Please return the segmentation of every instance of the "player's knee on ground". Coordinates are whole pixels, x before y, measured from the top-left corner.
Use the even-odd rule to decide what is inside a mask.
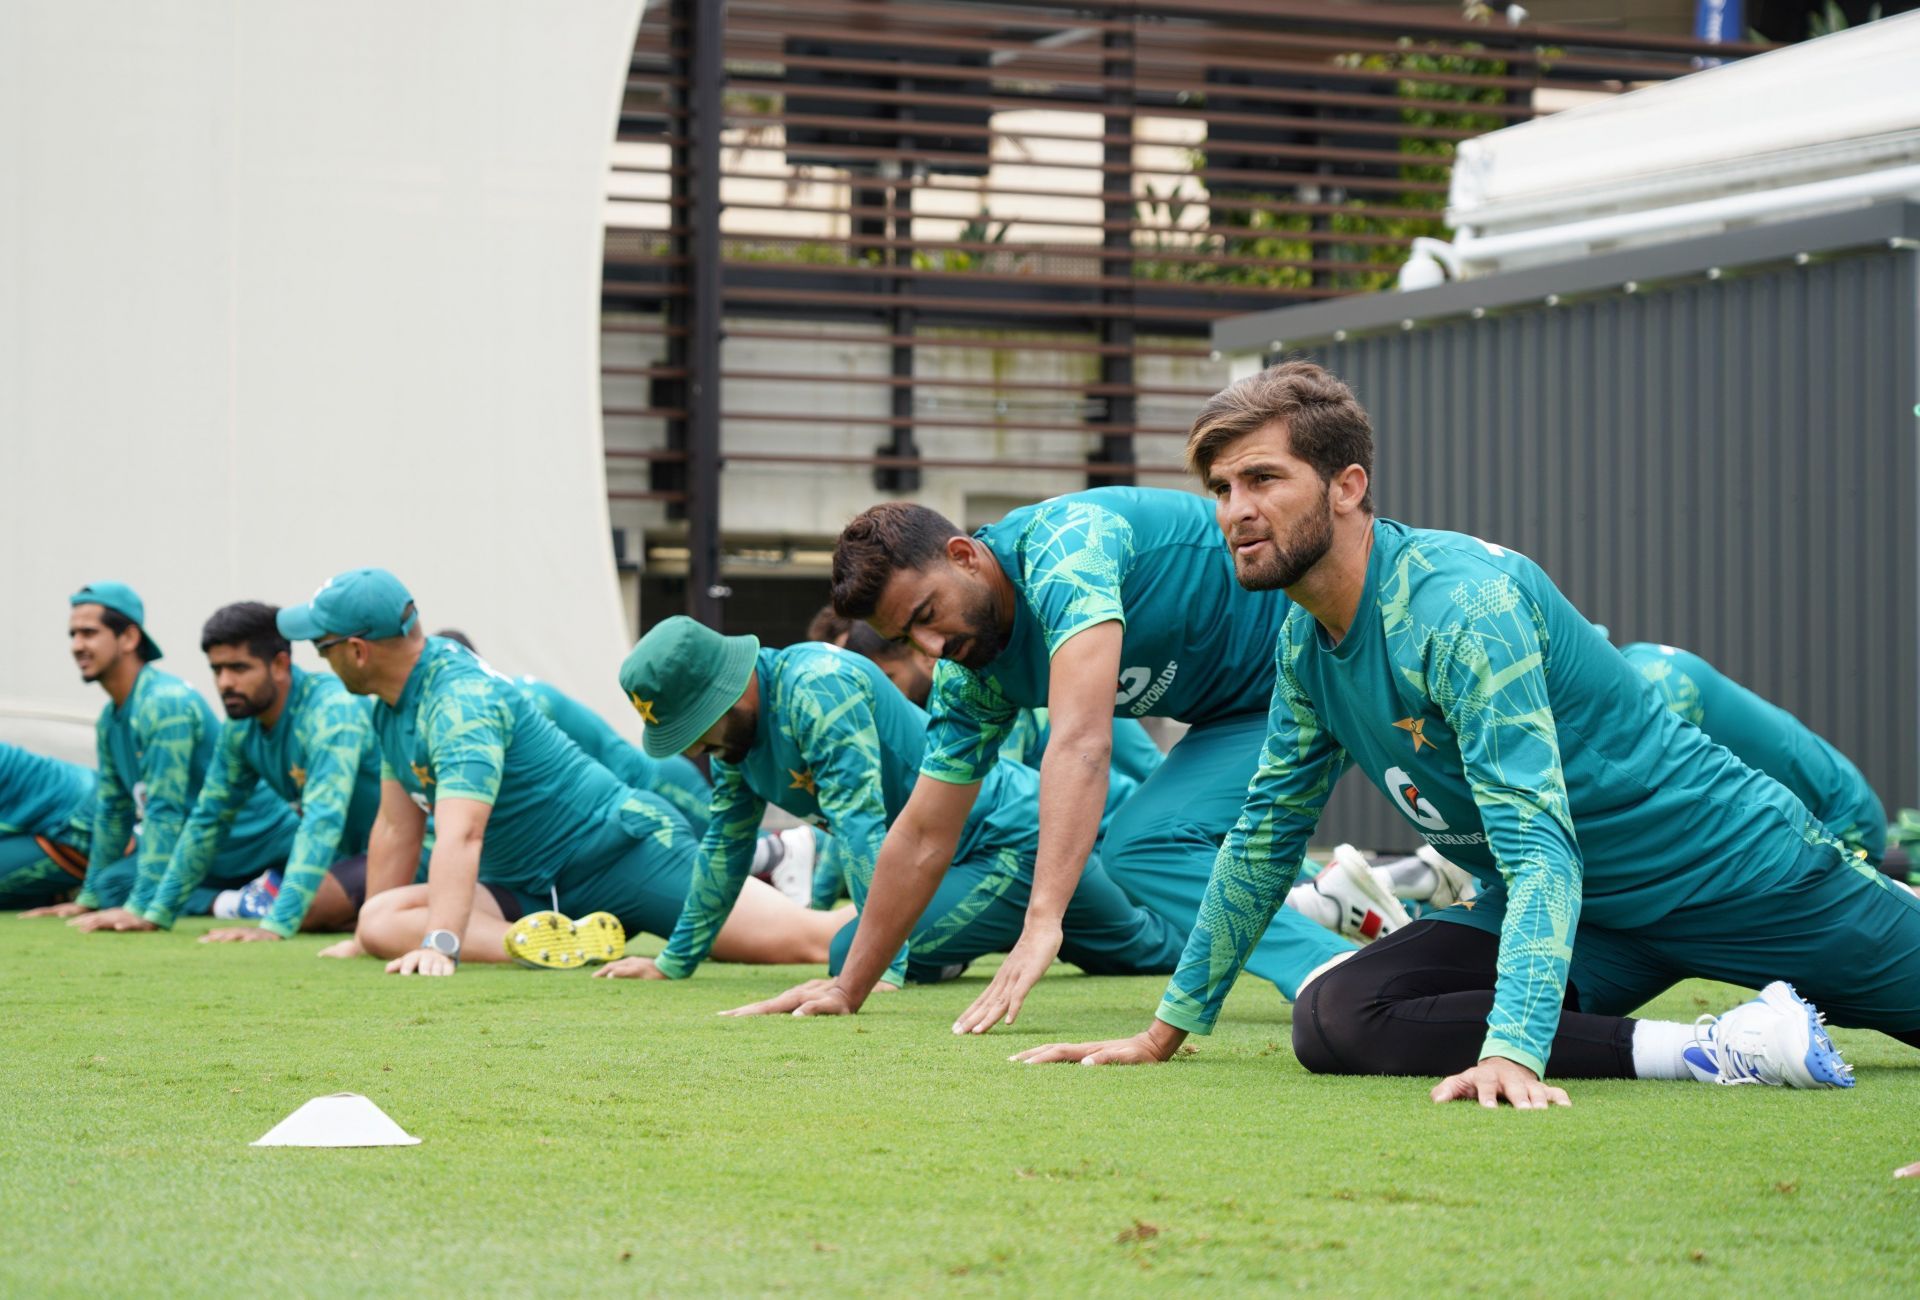
[[[1393,1074],[1407,1071],[1395,1068],[1391,1056],[1391,1035],[1384,1012],[1389,1002],[1366,962],[1346,960],[1313,980],[1303,992],[1293,1011],[1293,1048],[1298,1061],[1311,1072],[1325,1074]]]
[[[355,937],[369,955],[388,958],[396,957],[417,946],[424,934],[422,924],[425,910],[406,897],[410,890],[398,889],[386,891],[366,900],[359,913],[355,929]]]

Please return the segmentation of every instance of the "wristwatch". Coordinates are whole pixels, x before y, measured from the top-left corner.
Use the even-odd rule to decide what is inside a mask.
[[[461,947],[460,938],[449,930],[440,929],[427,932],[419,947],[437,952],[451,959],[458,965]]]

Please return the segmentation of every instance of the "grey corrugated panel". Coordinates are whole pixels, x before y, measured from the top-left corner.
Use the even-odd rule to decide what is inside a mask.
[[[1616,641],[1655,640],[1687,646],[1803,720],[1854,758],[1890,808],[1920,800],[1920,527],[1914,405],[1920,398],[1920,275],[1913,252],[1879,251],[1708,282],[1700,281],[1327,344],[1305,351],[1348,380],[1373,413],[1379,436],[1374,493],[1382,515],[1481,535],[1535,557],[1588,616],[1609,625]],[[1321,835],[1383,848],[1412,846],[1413,833],[1360,776],[1349,775],[1332,801]]]

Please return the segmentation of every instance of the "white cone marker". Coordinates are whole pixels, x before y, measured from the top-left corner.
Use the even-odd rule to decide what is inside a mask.
[[[353,1093],[338,1093],[311,1099],[251,1145],[257,1147],[280,1146],[307,1147],[361,1147],[418,1145],[421,1140],[408,1134],[367,1097]]]

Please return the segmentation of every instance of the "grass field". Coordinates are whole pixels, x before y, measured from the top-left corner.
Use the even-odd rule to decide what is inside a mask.
[[[1270,986],[1245,984],[1197,1055],[1151,1070],[1011,1066],[1007,1053],[1042,1040],[1112,1035],[1144,1024],[1162,982],[1050,975],[1015,1030],[963,1041],[946,1032],[982,978],[880,998],[858,1019],[733,1021],[711,1013],[784,987],[793,971],[711,965],[677,986],[471,966],[447,981],[386,977],[375,963],[317,961],[318,939],[212,949],[191,943],[205,921],[168,935],[78,935],[58,923],[0,919],[6,1101],[0,1109],[0,1295],[273,1291],[297,1294],[929,1292],[1117,1293],[1178,1285],[1345,1294],[1920,1294],[1920,1180],[1891,1180],[1893,1167],[1920,1158],[1920,1055],[1869,1032],[1835,1035],[1860,1072],[1849,1094],[1631,1083],[1573,1085],[1575,1109],[1547,1114],[1432,1106],[1418,1081],[1315,1079],[1291,1058],[1287,1005]],[[341,1090],[367,1093],[424,1144],[376,1150],[251,1149],[248,1144],[309,1097]],[[1728,989],[1689,984],[1653,1008],[1684,1019],[1731,1004]]]

